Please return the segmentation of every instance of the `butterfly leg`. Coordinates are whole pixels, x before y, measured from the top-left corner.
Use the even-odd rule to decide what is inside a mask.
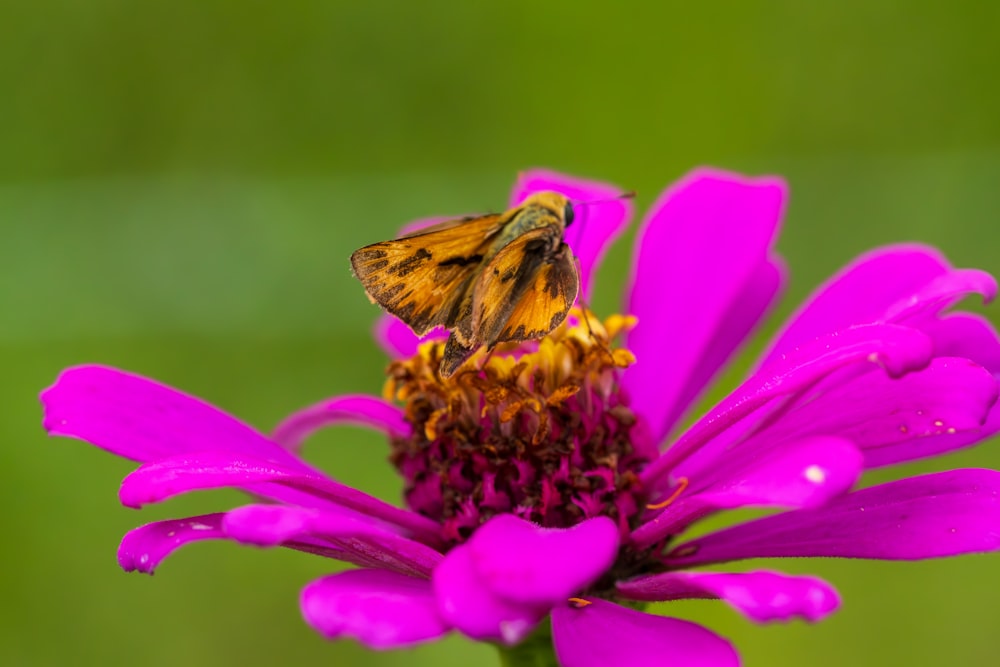
[[[596,336],[590,323],[591,312],[583,299],[581,294],[577,300],[579,304],[580,314],[583,319],[591,338],[597,345],[608,357],[614,363],[614,357],[606,343]],[[579,267],[579,260],[577,259],[577,264]]]
[[[492,346],[487,349],[487,352],[481,363],[479,365],[480,370],[484,369],[493,355],[496,346]]]

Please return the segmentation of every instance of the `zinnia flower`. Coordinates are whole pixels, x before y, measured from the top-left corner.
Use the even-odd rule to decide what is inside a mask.
[[[698,169],[673,186],[656,202],[639,229],[624,313],[598,321],[582,310],[542,341],[478,356],[447,381],[437,375],[441,340],[418,341],[398,321],[382,320],[377,336],[391,356],[385,398],[359,395],[330,398],[291,416],[269,437],[197,399],[139,376],[96,365],[67,369],[42,396],[48,432],[81,439],[142,464],[121,483],[120,500],[133,508],[198,489],[238,486],[258,501],[226,512],[153,523],[127,533],[118,552],[123,569],[152,572],[171,551],[197,540],[226,539],[259,546],[286,546],[359,566],[313,581],[300,594],[304,619],[327,638],[352,637],[374,649],[389,649],[435,639],[454,630],[499,645],[513,663],[583,666],[670,664],[713,667],[739,664],[730,643],[697,624],[642,612],[644,602],[717,597],[754,621],[823,618],[840,604],[832,586],[816,578],[769,571],[707,572],[702,566],[762,557],[821,556],[913,560],[1000,548],[1000,472],[980,469],[950,470],[854,490],[863,470],[932,456],[974,444],[1000,429],[997,401],[1000,346],[996,332],[979,315],[947,311],[968,293],[992,298],[996,283],[984,272],[952,268],[936,250],[912,244],[881,248],[857,259],[814,293],[781,330],[745,381],[686,429],[679,428],[691,407],[772,306],[784,281],[784,266],[773,249],[786,197],[783,181]],[[392,462],[404,478],[406,508],[393,506],[332,479],[299,458],[300,443],[319,427],[346,422],[366,424],[387,434]],[[566,239],[579,259],[585,299],[602,253],[628,222],[632,205],[609,186],[537,170],[523,175],[513,191],[515,204],[533,191],[556,190],[581,203]],[[690,539],[684,531],[707,515],[742,507],[774,508],[773,514]]]

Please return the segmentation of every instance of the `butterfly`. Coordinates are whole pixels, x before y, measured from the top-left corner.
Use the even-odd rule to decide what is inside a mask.
[[[402,237],[366,246],[351,254],[352,273],[360,280],[370,300],[407,324],[420,337],[438,325],[450,330],[439,367],[441,377],[450,377],[481,346],[491,350],[498,344],[542,338],[562,323],[576,299],[580,282],[577,263],[562,235],[574,219],[573,205],[563,194],[542,191],[527,198],[520,205],[501,214],[471,216],[434,225]]]

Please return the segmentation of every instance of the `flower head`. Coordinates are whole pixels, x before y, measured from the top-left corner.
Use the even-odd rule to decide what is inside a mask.
[[[301,594],[305,620],[327,637],[350,636],[377,650],[410,645],[456,630],[472,638],[516,647],[550,618],[551,645],[561,665],[650,664],[656,656],[669,655],[680,665],[724,666],[739,662],[729,643],[697,624],[642,612],[644,602],[717,597],[754,621],[823,618],[840,604],[835,589],[819,579],[770,571],[706,572],[701,566],[761,557],[798,556],[918,559],[1000,549],[1000,472],[956,469],[855,490],[863,470],[936,455],[978,442],[999,430],[1000,339],[983,317],[948,310],[966,294],[994,295],[995,282],[981,271],[953,269],[934,249],[915,245],[886,247],[862,256],[819,289],[784,326],[746,380],[685,430],[678,424],[768,311],[785,280],[783,264],[773,249],[786,195],[782,181],[699,169],[665,192],[641,225],[623,314],[599,319],[582,309],[540,342],[480,353],[449,379],[438,374],[443,342],[433,335],[420,342],[399,322],[383,318],[376,335],[391,356],[384,397],[341,395],[292,415],[268,437],[193,397],[122,371],[92,365],[69,369],[42,395],[48,432],[82,439],[143,464],[121,484],[121,502],[136,507],[195,489],[240,487],[262,501],[225,512],[145,525],[124,536],[118,559],[126,570],[152,571],[174,548],[203,539],[228,539],[260,546],[285,546],[360,566],[310,583]],[[405,480],[405,508],[396,507],[331,479],[298,456],[300,445],[316,428],[344,422],[363,423],[387,434],[391,461]],[[631,216],[630,205],[611,187],[538,170],[524,175],[515,188],[515,203],[535,191],[555,190],[576,201],[602,201],[576,207],[586,222],[567,229],[567,240],[580,262],[582,294],[588,296],[595,266]],[[749,506],[775,509],[776,513],[691,539],[684,536],[689,526],[714,513]]]
[[[631,432],[636,421],[616,379],[616,372],[633,361],[625,349],[610,350],[609,341],[629,321],[617,316],[605,324],[596,321],[562,325],[532,348],[513,354],[487,355],[481,351],[457,379],[442,380],[439,370],[444,348],[438,340],[425,343],[414,357],[391,363],[386,394],[403,402],[407,422],[413,427],[409,435],[391,437],[391,460],[407,482],[405,497],[411,509],[441,522],[449,546],[465,541],[487,518],[507,512],[546,527],[569,528],[588,518],[605,515],[620,523],[624,535],[642,497],[637,473],[655,456],[655,450],[636,448]]]

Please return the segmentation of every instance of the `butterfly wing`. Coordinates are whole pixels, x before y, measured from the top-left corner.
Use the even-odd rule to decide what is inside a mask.
[[[562,242],[561,231],[558,227],[546,227],[525,232],[498,252],[485,268],[474,286],[472,315],[473,341],[491,347],[500,342],[529,340],[543,337],[562,322],[575,301],[579,287],[579,277],[576,263],[568,245]]]
[[[450,221],[399,239],[370,245],[353,252],[351,259],[353,272],[362,283],[370,299],[409,325],[417,335],[422,335],[437,325],[453,328],[464,295],[480,270],[493,238],[505,226],[501,215],[488,215],[470,219]]]

